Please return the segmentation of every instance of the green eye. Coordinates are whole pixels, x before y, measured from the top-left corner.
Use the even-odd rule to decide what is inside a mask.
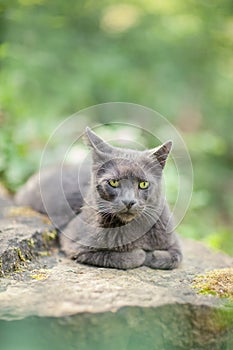
[[[119,187],[119,181],[114,179],[113,179],[109,180],[110,187],[111,186],[115,188]]]
[[[149,182],[145,181],[143,181],[139,183],[139,188],[142,189],[147,189],[149,186]]]

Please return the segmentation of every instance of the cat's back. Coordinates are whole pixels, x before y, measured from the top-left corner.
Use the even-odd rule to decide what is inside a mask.
[[[67,223],[79,212],[83,204],[83,198],[87,193],[89,186],[91,172],[89,163],[87,163],[81,167],[76,165],[52,166],[41,170],[30,178],[28,180],[16,194],[15,199],[17,205],[28,206],[39,212],[46,214],[54,221],[57,227],[63,226]]]

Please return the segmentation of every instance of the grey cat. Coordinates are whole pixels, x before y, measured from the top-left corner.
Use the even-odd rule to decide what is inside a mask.
[[[171,141],[167,142],[153,150],[139,151],[114,147],[105,142],[87,127],[86,132],[86,142],[92,150],[92,165],[86,164],[82,167],[66,166],[60,173],[59,168],[52,168],[42,171],[40,175],[40,185],[36,174],[16,195],[16,202],[21,205],[28,205],[43,213],[48,213],[54,224],[60,231],[60,241],[62,249],[67,255],[78,262],[98,266],[122,269],[136,268],[143,265],[158,269],[172,269],[177,267],[183,258],[178,238],[174,231],[171,215],[162,190],[162,175],[164,166],[172,145]]]

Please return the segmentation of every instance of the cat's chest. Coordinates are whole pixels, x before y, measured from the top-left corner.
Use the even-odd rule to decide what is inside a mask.
[[[130,243],[125,246],[125,250],[129,250],[133,249],[140,248],[146,251],[163,250],[168,248],[169,243],[169,239],[168,235],[157,227],[153,226],[147,233],[139,238],[135,241]]]

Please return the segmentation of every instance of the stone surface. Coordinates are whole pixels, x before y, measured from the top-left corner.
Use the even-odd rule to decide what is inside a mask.
[[[10,197],[0,188],[0,277],[1,277],[10,272],[21,269],[23,265],[26,266],[28,262],[39,256],[50,252],[52,247],[57,247],[57,236],[56,232],[49,221],[47,217],[39,214],[28,208],[23,208],[15,207]]]
[[[84,265],[78,264],[64,257],[58,253],[40,259],[29,266],[10,275],[1,281],[0,306],[0,318],[23,317],[33,315],[63,317],[85,312],[98,313],[109,311],[114,312],[125,306],[154,307],[171,304],[186,304],[212,306],[217,306],[221,304],[221,300],[210,295],[206,296],[197,294],[196,290],[191,286],[194,276],[209,269],[232,266],[233,259],[225,255],[213,253],[197,242],[186,240],[183,242],[185,258],[181,268],[171,271],[155,270],[145,267],[125,271],[113,269],[91,267]]]
[[[213,252],[200,243],[191,240],[183,239],[184,261],[180,268],[172,271],[155,270],[145,267],[125,271],[113,269],[99,268],[78,264],[66,258],[59,252],[53,230],[45,218],[29,212],[12,208],[12,203],[6,203],[0,221],[0,254],[2,261],[1,268],[6,277],[0,279],[0,327],[0,331],[6,327],[4,320],[23,320],[17,323],[22,331],[34,327],[48,336],[48,349],[55,349],[74,348],[74,343],[79,342],[79,349],[172,349],[231,349],[233,344],[233,317],[232,308],[227,306],[225,301],[210,295],[200,295],[192,286],[193,278],[197,275],[216,268],[233,267],[233,259],[227,255]],[[37,349],[37,345],[32,341],[23,349]],[[7,349],[12,340],[9,334],[8,344],[6,340],[4,349]],[[16,324],[7,322],[7,327],[13,330]],[[45,343],[42,349],[47,349]],[[111,340],[116,338],[115,343]]]

